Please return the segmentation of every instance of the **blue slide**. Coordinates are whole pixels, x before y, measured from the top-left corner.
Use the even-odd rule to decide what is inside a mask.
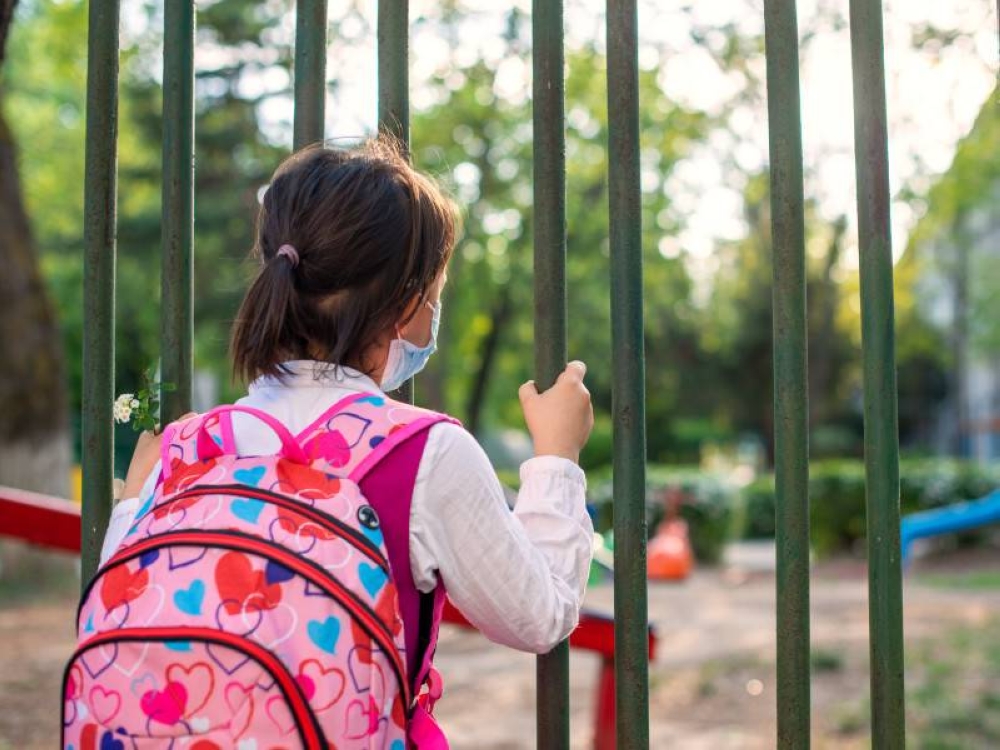
[[[931,537],[970,529],[994,523],[1000,523],[1000,490],[997,490],[978,500],[961,503],[908,515],[902,519],[900,528],[902,563],[906,566],[912,542],[917,539]]]

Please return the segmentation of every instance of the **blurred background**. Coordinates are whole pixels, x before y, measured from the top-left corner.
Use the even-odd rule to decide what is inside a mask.
[[[762,0],[641,1],[640,74],[650,528],[681,519],[695,560],[677,585],[653,586],[649,606],[663,641],[653,672],[653,744],[680,748],[773,747],[773,484],[770,231]],[[977,1],[890,0],[885,5],[903,514],[982,497],[1000,485],[1000,102],[996,5]],[[515,391],[533,373],[530,2],[413,1],[411,53],[412,158],[444,184],[463,206],[465,230],[449,273],[439,351],[417,383],[417,402],[455,414],[482,441],[506,483],[517,486],[517,465],[531,453]],[[21,0],[0,7],[0,484],[73,499],[79,497],[83,198],[87,7],[81,0]],[[815,709],[819,747],[865,747],[867,678],[860,318],[847,5],[840,1],[799,2],[806,188],[812,531],[814,553]],[[293,3],[205,0],[199,4],[196,64],[195,408],[202,409],[244,393],[228,374],[228,329],[248,278],[252,217],[269,174],[291,148]],[[926,544],[906,581],[911,736],[915,747],[1000,748],[1000,643],[987,637],[1000,614],[996,526]],[[569,337],[571,357],[585,359],[598,422],[584,456],[601,560],[611,548],[610,344],[604,15],[597,0],[566,0]],[[122,0],[118,231],[116,392],[139,390],[143,371],[157,368],[159,320],[162,2]],[[73,561],[0,539],[0,659],[0,747],[51,747],[56,729],[59,669],[70,645],[78,573]],[[440,707],[458,748],[530,747],[533,743],[532,659],[491,647],[474,634],[451,632],[440,649],[451,695]],[[336,0],[330,3],[327,135],[348,142],[375,131],[374,3]],[[585,653],[574,657],[574,743],[588,744],[597,667]],[[597,564],[589,597],[594,608],[610,612],[610,571]],[[126,425],[116,435],[116,465],[124,473],[136,437]],[[488,726],[499,703],[524,720]]]

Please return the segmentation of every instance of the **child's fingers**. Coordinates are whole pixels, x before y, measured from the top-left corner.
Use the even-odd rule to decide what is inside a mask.
[[[534,380],[529,380],[520,386],[518,392],[519,398],[522,404],[526,403],[530,398],[538,396],[538,392]]]
[[[584,377],[586,373],[586,365],[581,361],[575,360],[568,363],[564,370],[557,379],[557,381],[572,383],[582,383]]]

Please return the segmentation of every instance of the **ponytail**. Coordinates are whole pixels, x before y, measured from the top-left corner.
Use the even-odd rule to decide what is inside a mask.
[[[299,316],[298,297],[295,286],[295,267],[289,259],[281,255],[273,255],[259,270],[240,306],[232,332],[231,349],[234,376],[249,381],[261,373],[280,376],[279,363],[300,349],[295,332]]]

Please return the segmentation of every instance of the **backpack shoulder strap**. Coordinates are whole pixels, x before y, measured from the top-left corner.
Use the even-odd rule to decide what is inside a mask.
[[[386,456],[407,439],[438,423],[444,422],[459,423],[449,416],[393,400],[382,394],[370,393],[358,393],[338,402],[297,437],[310,460],[321,460],[326,464],[335,468],[338,473],[358,483]]]

